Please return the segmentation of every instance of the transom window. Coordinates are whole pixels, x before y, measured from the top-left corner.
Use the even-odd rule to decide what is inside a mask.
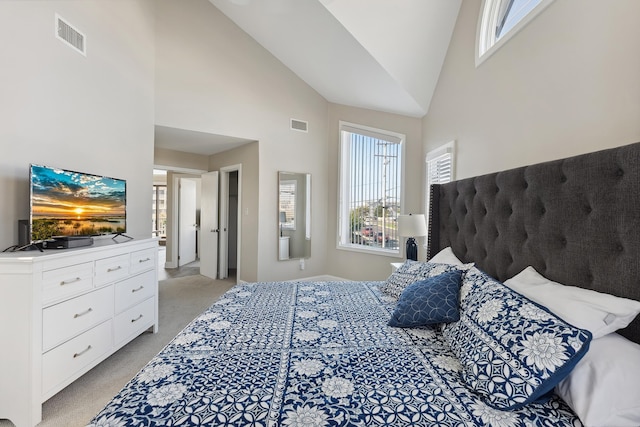
[[[340,121],[340,187],[338,229],[338,248],[354,250],[399,254],[397,227],[397,216],[402,211],[403,159],[405,135]]]
[[[480,65],[484,60],[496,51],[546,7],[555,0],[484,0],[478,27],[476,66]]]

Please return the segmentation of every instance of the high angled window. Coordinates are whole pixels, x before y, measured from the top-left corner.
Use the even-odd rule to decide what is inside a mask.
[[[338,248],[370,252],[400,254],[398,242],[397,225],[397,217],[402,209],[403,163],[405,135],[344,122],[340,122],[340,189],[338,223]]]
[[[477,47],[476,66],[480,65],[483,61],[497,50],[545,8],[555,0],[484,0],[479,20],[477,39]]]

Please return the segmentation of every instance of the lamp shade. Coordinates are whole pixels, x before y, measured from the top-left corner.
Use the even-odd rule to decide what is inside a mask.
[[[284,223],[287,221],[286,214],[286,212],[282,211],[280,211],[279,214],[279,222]]]
[[[398,232],[400,236],[405,237],[412,237],[427,236],[427,229],[425,217],[423,214],[411,214],[407,215],[398,215]]]

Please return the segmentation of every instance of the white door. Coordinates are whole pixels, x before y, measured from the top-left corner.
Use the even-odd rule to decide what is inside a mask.
[[[219,220],[220,230],[219,236],[220,240],[218,257],[219,263],[219,278],[224,279],[228,277],[228,250],[229,244],[228,239],[229,211],[228,209],[229,205],[228,201],[229,195],[229,172],[221,168],[221,173],[220,182],[221,186],[220,191],[220,216]]]
[[[218,222],[218,171],[201,174],[201,215],[200,274],[214,279],[217,278],[218,262],[219,227]]]
[[[179,246],[178,267],[196,261],[196,232],[197,228],[196,219],[196,185],[195,181],[184,178],[180,178],[179,205]]]

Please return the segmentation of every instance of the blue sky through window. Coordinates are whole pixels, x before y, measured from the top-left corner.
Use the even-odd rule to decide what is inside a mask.
[[[507,33],[521,20],[537,6],[542,0],[514,0],[507,14],[504,24],[497,35],[498,40]]]

